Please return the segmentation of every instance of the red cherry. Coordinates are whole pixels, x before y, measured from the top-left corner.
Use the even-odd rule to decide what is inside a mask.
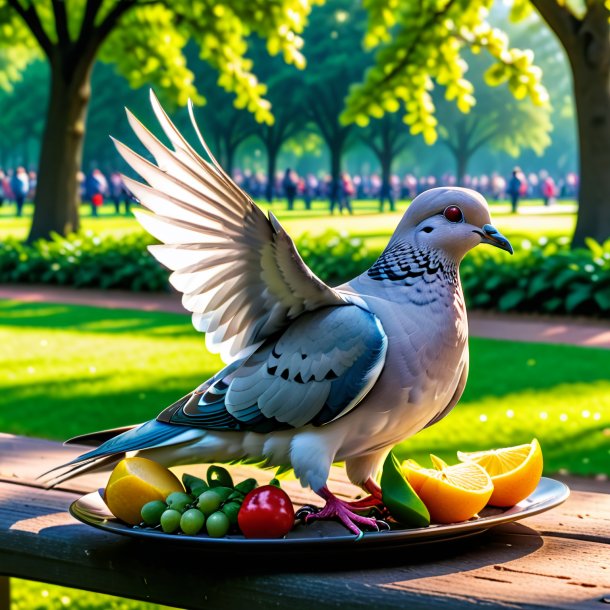
[[[456,206],[448,206],[443,213],[444,217],[449,221],[453,223],[458,223],[463,221],[464,217],[462,212],[460,208]]]

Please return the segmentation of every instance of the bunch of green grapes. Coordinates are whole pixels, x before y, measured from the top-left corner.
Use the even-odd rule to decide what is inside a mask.
[[[167,496],[165,501],[158,500],[146,503],[141,510],[142,523],[140,527],[160,528],[164,533],[176,533],[180,531],[186,535],[193,536],[204,531],[211,537],[218,538],[225,536],[232,529],[237,528],[237,517],[245,496],[258,485],[256,479],[250,478],[235,485],[228,471],[220,466],[209,466],[206,477],[207,481],[187,474],[183,475],[182,479],[186,492],[174,492]]]

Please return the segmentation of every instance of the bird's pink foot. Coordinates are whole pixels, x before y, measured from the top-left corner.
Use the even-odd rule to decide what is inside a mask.
[[[325,506],[319,512],[309,512],[303,516],[306,524],[316,520],[337,520],[341,523],[351,532],[360,537],[362,536],[362,526],[379,532],[380,525],[387,527],[385,523],[372,518],[363,516],[354,512],[349,502],[341,500],[332,494],[328,488],[325,487],[316,493],[326,500]]]

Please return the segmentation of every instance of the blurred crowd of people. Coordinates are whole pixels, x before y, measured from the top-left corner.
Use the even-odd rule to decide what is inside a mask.
[[[266,174],[238,170],[234,172],[235,181],[255,199],[264,199],[270,191],[274,197],[286,197],[288,209],[293,210],[296,198],[303,199],[305,209],[310,209],[314,199],[328,200],[331,214],[336,210],[352,213],[351,200],[356,199],[379,200],[379,210],[383,212],[387,203],[390,212],[395,210],[395,201],[412,199],[423,191],[439,186],[457,186],[456,175],[447,173],[437,177],[432,175],[417,177],[410,173],[402,175],[394,174],[385,182],[379,174],[362,175],[343,173],[337,181],[326,175],[318,176],[311,173],[301,176],[289,168],[277,175],[269,190]],[[510,199],[514,213],[521,198],[542,199],[544,205],[549,205],[558,199],[575,199],[578,192],[578,175],[572,172],[555,178],[547,171],[525,173],[517,166],[507,179],[497,173],[474,176],[466,175],[463,180],[463,186],[479,191],[491,201]]]
[[[394,174],[385,182],[379,174],[362,175],[343,172],[337,180],[325,174],[318,175],[311,173],[300,175],[290,168],[276,174],[273,184],[269,185],[265,173],[237,169],[234,173],[235,181],[255,199],[286,198],[288,210],[293,210],[297,200],[302,201],[306,210],[310,209],[314,200],[328,200],[330,213],[353,213],[352,204],[353,199],[378,200],[380,213],[387,209],[395,211],[396,201],[412,199],[425,190],[439,186],[456,186],[457,180],[453,174],[419,176],[409,173],[402,175]],[[521,198],[541,199],[545,205],[550,205],[557,199],[565,198],[570,199],[576,198],[578,190],[578,177],[574,172],[554,178],[548,171],[526,173],[516,166],[509,177],[504,177],[497,173],[474,176],[465,175],[462,185],[479,191],[491,201],[509,199],[513,210],[516,214]],[[128,214],[134,199],[124,184],[119,172],[104,173],[99,169],[94,169],[88,173],[79,173],[80,192],[82,200],[90,203],[92,216],[97,216],[100,208],[108,202],[114,205],[115,212]],[[6,201],[14,202],[17,216],[22,216],[24,203],[33,200],[37,183],[37,173],[21,167],[4,171],[0,167],[0,206]]]
[[[98,209],[108,201],[113,203],[117,214],[121,213],[122,206],[126,215],[129,213],[131,204],[134,200],[124,184],[120,172],[113,172],[107,177],[100,169],[93,169],[89,174],[79,172],[78,177],[80,188],[80,195],[82,200],[90,203],[93,217],[98,215]],[[14,202],[17,216],[22,216],[24,203],[28,201],[33,201],[35,196],[38,178],[37,173],[32,170],[28,171],[21,166],[14,169],[0,170],[0,207],[6,202]]]

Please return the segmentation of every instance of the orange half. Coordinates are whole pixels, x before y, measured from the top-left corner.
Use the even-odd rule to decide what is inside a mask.
[[[430,456],[436,468],[424,468],[413,460],[408,460],[402,464],[403,472],[416,492],[429,510],[432,521],[439,523],[452,523],[467,520],[476,515],[487,503],[493,491],[493,484],[490,477],[482,467],[473,462],[460,463],[450,466],[435,456]]]
[[[488,503],[494,506],[503,507],[512,506],[526,498],[535,490],[541,478],[543,467],[543,460],[542,451],[537,440],[533,439],[531,443],[517,446],[478,452],[458,452],[458,458],[461,462],[477,464],[484,468],[490,476],[494,486],[494,491]]]

